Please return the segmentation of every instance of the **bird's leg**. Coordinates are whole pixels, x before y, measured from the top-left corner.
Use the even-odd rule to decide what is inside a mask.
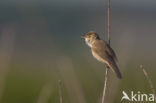
[[[109,65],[105,64],[106,68],[110,69]]]

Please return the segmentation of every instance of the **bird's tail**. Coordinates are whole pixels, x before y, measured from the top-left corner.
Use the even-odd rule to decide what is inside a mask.
[[[122,79],[122,75],[116,63],[114,62],[112,63],[110,63],[110,69],[112,69],[116,74],[119,79]]]

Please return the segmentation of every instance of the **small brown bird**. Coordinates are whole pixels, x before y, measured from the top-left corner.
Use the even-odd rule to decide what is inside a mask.
[[[117,62],[117,58],[115,53],[112,48],[111,48],[109,44],[108,44],[103,40],[100,39],[98,35],[98,34],[93,31],[88,32],[86,35],[82,36],[82,38],[84,38],[88,46],[91,48],[92,54],[97,60],[103,63],[114,72],[116,73],[117,77],[121,79],[122,77],[122,76],[116,62]]]

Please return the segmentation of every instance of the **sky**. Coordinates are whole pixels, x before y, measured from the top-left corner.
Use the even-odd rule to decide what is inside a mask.
[[[71,5],[75,6],[88,5],[88,6],[91,5],[97,5],[97,6],[101,5],[106,4],[107,0],[1,0],[0,3],[11,4],[11,3],[22,4],[34,4],[38,3],[52,5],[59,5],[57,6],[61,5],[62,7],[62,5],[67,6],[73,6]],[[127,6],[138,6],[147,7],[145,6],[150,7],[155,7],[156,1],[156,0],[111,0],[112,4],[113,5],[124,6],[122,5]]]

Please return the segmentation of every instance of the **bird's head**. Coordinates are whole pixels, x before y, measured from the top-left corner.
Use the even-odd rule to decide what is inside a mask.
[[[97,33],[93,31],[88,32],[86,35],[80,36],[85,39],[86,42],[90,47],[92,44],[95,40],[99,40],[100,39]]]
[[[88,32],[86,35],[81,36],[82,38],[87,39],[100,39],[97,33],[93,31]]]

